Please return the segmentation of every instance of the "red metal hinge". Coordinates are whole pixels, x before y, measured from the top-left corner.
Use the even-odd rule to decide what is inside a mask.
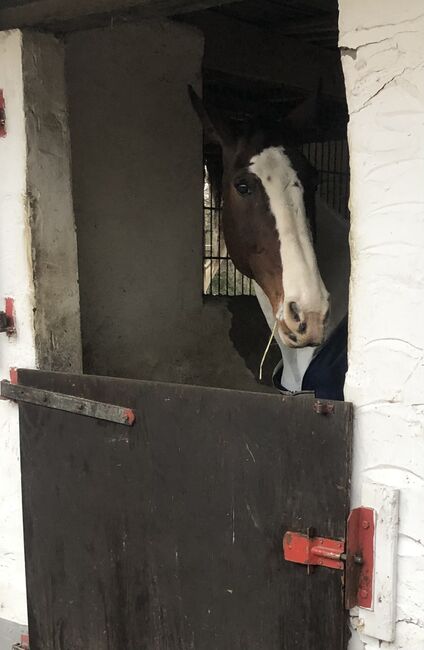
[[[5,310],[0,312],[0,332],[4,332],[9,336],[13,335],[16,331],[15,325],[14,304],[14,299],[9,297],[5,299]]]
[[[310,528],[307,534],[298,533],[289,531],[285,533],[283,540],[283,552],[285,560],[307,566],[309,574],[311,566],[320,566],[345,571],[345,605],[348,610],[357,605],[369,609],[372,605],[373,592],[374,538],[375,529],[373,509],[361,507],[351,511],[347,525],[347,540],[335,540],[313,535]]]
[[[4,94],[2,89],[0,89],[0,137],[5,137],[6,135],[6,122],[5,103]]]

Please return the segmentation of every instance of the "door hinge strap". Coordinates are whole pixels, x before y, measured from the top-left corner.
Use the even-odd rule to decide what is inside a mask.
[[[42,389],[13,384],[6,380],[2,380],[0,385],[1,397],[5,399],[9,399],[13,401],[36,405],[112,422],[128,426],[132,426],[135,421],[135,414],[132,409],[124,407],[101,402]]]

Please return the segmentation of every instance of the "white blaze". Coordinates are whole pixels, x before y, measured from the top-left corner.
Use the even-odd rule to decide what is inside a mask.
[[[289,302],[294,301],[304,313],[311,312],[325,313],[328,305],[328,294],[320,275],[312,243],[305,212],[302,185],[283,147],[269,147],[250,160],[250,169],[261,181],[269,199],[271,210],[275,218],[280,242],[280,250],[283,273],[284,304],[278,316],[286,318]]]

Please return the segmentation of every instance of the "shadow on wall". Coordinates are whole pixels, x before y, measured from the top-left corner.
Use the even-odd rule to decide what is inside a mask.
[[[259,371],[261,360],[269,339],[270,333],[269,327],[257,301],[256,297],[250,296],[238,296],[234,298],[228,298],[227,306],[231,316],[231,327],[229,333],[230,339],[235,349],[242,358],[257,382],[259,382]],[[263,366],[263,379],[261,383],[268,386],[272,386],[272,374],[275,367],[282,357],[277,343],[273,340]]]

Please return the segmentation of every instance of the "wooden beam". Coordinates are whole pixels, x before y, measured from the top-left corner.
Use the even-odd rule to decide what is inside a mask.
[[[280,27],[282,33],[289,35],[293,35],[297,36],[301,34],[308,34],[315,35],[320,38],[321,34],[331,33],[337,36],[338,32],[338,19],[336,14],[329,14],[323,16],[291,20]]]
[[[38,0],[2,0],[1,8],[3,9],[8,8],[20,6],[31,3],[40,1]]]
[[[202,30],[205,36],[204,68],[234,76],[285,85],[309,91],[315,91],[321,78],[323,94],[336,98],[344,99],[345,93],[340,54],[284,35],[277,30],[269,30],[232,19],[217,12],[211,11],[187,18],[186,21]]]
[[[54,23],[104,13],[137,9],[137,18],[148,18],[158,16],[166,16],[201,10],[234,2],[234,0],[91,0],[33,0],[23,4],[18,0],[9,0],[9,4],[14,1],[18,6],[10,6],[6,8],[0,9],[0,29],[27,27],[38,25],[54,25]]]
[[[316,10],[322,12],[328,11],[329,12],[333,12],[338,10],[338,0],[285,0],[286,5],[295,9],[301,9]]]

